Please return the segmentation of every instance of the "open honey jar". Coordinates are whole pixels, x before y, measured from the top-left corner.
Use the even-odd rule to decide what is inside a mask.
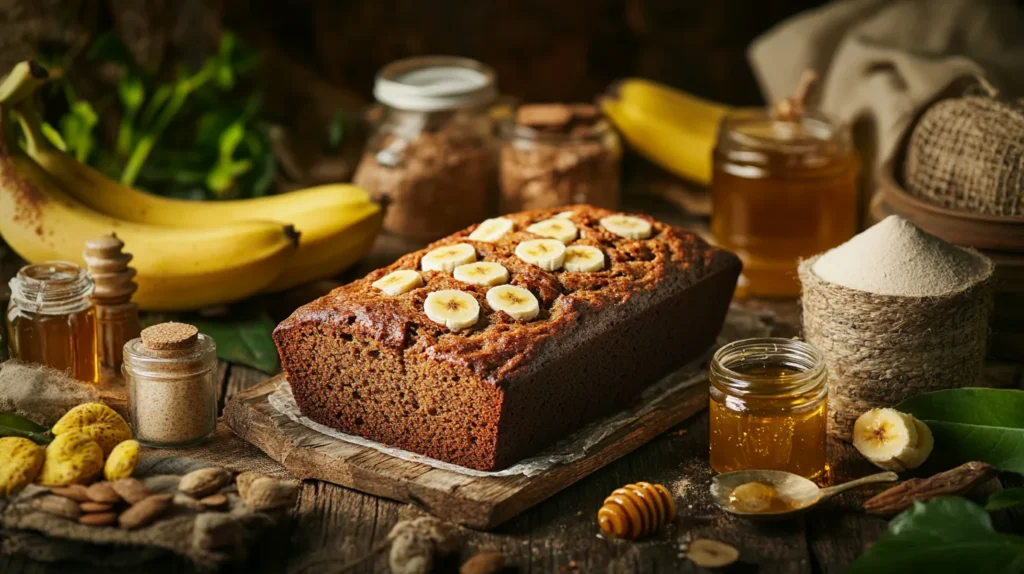
[[[816,348],[801,341],[777,338],[758,338],[737,341],[724,346],[713,356],[710,372],[710,465],[718,473],[755,469],[788,471],[810,479],[820,478],[826,467],[827,377],[823,356]]]
[[[739,296],[791,297],[800,294],[796,270],[799,260],[827,250],[848,240],[856,232],[858,162],[853,149],[849,129],[834,123],[823,115],[807,112],[794,116],[782,116],[773,110],[746,109],[734,111],[723,118],[714,155],[714,167],[711,187],[712,209],[711,230],[714,241],[720,246],[736,253],[745,265],[736,291]]]

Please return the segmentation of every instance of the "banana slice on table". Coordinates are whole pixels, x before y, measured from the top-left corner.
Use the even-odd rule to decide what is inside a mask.
[[[595,247],[586,245],[575,245],[566,247],[563,265],[566,271],[575,272],[591,272],[598,271],[604,268],[605,261],[603,252],[599,249]]]
[[[528,290],[520,287],[509,285],[501,285],[488,290],[486,297],[489,306],[496,311],[502,311],[514,318],[528,321],[534,319],[539,313],[539,303],[536,297]]]
[[[545,237],[556,239],[566,244],[570,243],[578,237],[578,230],[575,224],[569,219],[555,217],[538,222],[531,225],[526,228],[528,232]]]
[[[433,249],[424,255],[421,260],[421,269],[424,271],[438,271],[451,272],[458,266],[476,261],[476,252],[474,246],[464,243],[459,243]]]
[[[513,230],[514,225],[512,220],[501,217],[484,220],[479,224],[477,228],[467,237],[472,240],[486,242],[493,242],[498,240],[509,232]]]
[[[468,283],[489,286],[500,285],[509,282],[509,271],[502,265],[497,263],[484,261],[461,265],[455,268],[453,275],[455,279]]]
[[[929,455],[933,446],[932,434],[926,425],[913,417],[890,408],[876,408],[863,413],[855,422],[853,432],[853,443],[856,449],[871,462],[877,466],[886,470],[901,471],[919,466]]]
[[[516,248],[515,253],[521,260],[547,271],[554,271],[560,268],[564,261],[566,247],[562,242],[554,239],[538,239],[536,240],[529,240],[519,243]]]
[[[421,276],[416,270],[397,270],[387,274],[374,282],[370,285],[390,296],[395,296],[400,295],[423,285],[423,281]]]
[[[601,219],[600,224],[608,231],[625,238],[634,239],[642,239],[649,238],[652,233],[652,225],[647,221],[638,217],[623,215],[613,215]]]
[[[431,321],[446,326],[449,330],[456,331],[471,327],[478,321],[480,310],[479,302],[470,294],[459,290],[446,289],[430,293],[424,301],[424,312]]]

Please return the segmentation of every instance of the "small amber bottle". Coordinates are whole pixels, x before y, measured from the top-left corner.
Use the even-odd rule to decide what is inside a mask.
[[[74,378],[88,382],[99,381],[96,335],[95,312],[90,296],[93,290],[93,283],[87,272],[73,263],[55,261],[31,265],[22,268],[10,282],[11,295],[7,316],[7,323],[11,358],[22,361],[41,364],[67,373]]]
[[[710,372],[710,465],[718,473],[742,470],[784,470],[812,479],[819,478],[826,469],[827,377],[823,356],[815,347],[801,341],[777,338],[757,338],[733,342],[722,347],[713,357]]]

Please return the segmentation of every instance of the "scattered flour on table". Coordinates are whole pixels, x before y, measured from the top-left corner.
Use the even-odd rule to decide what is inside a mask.
[[[925,232],[909,221],[896,215],[891,215],[843,244],[827,252],[816,261],[813,267],[814,273],[823,280],[849,288],[881,295],[912,296],[930,296],[943,295],[969,287],[986,276],[990,268],[986,258],[975,251],[956,246]]]

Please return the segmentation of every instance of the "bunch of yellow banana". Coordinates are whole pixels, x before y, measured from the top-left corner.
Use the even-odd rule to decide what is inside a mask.
[[[19,255],[31,262],[57,259],[81,262],[84,240],[116,232],[133,255],[139,289],[134,298],[142,309],[174,311],[195,309],[236,301],[260,292],[276,291],[343,271],[369,251],[384,218],[380,206],[370,201],[367,193],[350,185],[330,185],[264,198],[220,202],[195,202],[162,198],[124,186],[48,145],[41,135],[38,118],[29,105],[12,108],[32,93],[23,86],[39,80],[38,66],[22,63],[0,82],[0,130],[9,135],[9,115],[16,117],[24,129],[28,156],[8,140],[0,141],[0,234]]]
[[[600,104],[603,111],[629,143],[638,153],[667,170],[683,178],[705,185],[710,184],[712,169],[712,151],[716,141],[719,123],[730,108],[648,80],[629,78],[615,83],[601,99]]]

